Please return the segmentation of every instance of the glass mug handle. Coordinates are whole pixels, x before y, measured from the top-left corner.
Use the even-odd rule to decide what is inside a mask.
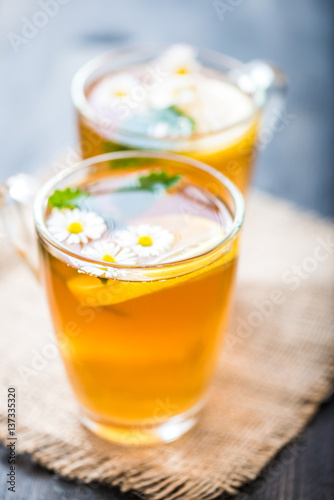
[[[32,208],[34,199],[39,187],[39,182],[34,177],[21,173],[9,177],[0,187],[0,208],[4,226],[10,242],[18,254],[28,266],[39,281],[39,270],[36,232],[34,225]]]
[[[264,60],[254,60],[243,65],[242,69],[234,70],[230,73],[235,81],[236,80],[240,88],[247,92],[253,93],[262,92],[262,114],[259,133],[259,141],[263,149],[270,141],[275,131],[281,130],[281,123],[283,119],[288,84],[286,75],[282,70],[272,63]]]

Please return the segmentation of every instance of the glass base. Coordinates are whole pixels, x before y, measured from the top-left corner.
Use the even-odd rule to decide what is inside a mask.
[[[151,426],[138,425],[131,426],[108,423],[104,422],[93,417],[84,410],[81,411],[80,419],[84,426],[98,436],[110,441],[127,445],[146,445],[171,442],[177,439],[187,432],[196,424],[202,404],[201,404],[180,415],[173,417],[162,423]]]

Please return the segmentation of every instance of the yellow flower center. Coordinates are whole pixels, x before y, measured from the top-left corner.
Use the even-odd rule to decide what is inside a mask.
[[[151,237],[149,236],[142,236],[138,238],[138,244],[139,244],[145,247],[150,246],[153,244],[153,241]]]
[[[117,97],[126,97],[127,95],[127,93],[121,90],[116,90],[115,92],[114,90],[114,95]]]
[[[72,222],[67,226],[67,230],[71,233],[76,234],[80,233],[84,230],[83,225],[79,222]]]
[[[176,74],[183,75],[189,73],[188,68],[184,66],[182,66],[178,68],[177,67]]]
[[[105,254],[102,259],[103,261],[111,263],[115,263],[116,262],[113,256],[109,254]]]

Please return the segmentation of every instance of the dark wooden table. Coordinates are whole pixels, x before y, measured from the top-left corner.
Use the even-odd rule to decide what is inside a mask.
[[[31,172],[56,158],[66,149],[70,152],[77,149],[73,114],[69,94],[70,81],[75,70],[89,58],[120,44],[141,41],[183,41],[219,50],[245,61],[255,58],[272,59],[289,74],[290,86],[287,111],[291,118],[283,130],[274,134],[272,141],[261,155],[254,183],[258,187],[326,216],[334,216],[333,122],[334,106],[332,48],[333,9],[331,0],[262,0],[223,0],[219,3],[209,0],[158,1],[150,0],[97,0],[93,2],[73,0],[54,0],[52,14],[38,18],[43,1],[3,0],[0,4],[0,23],[2,30],[0,45],[2,77],[0,81],[1,110],[0,117],[1,146],[0,181],[12,173],[23,171]],[[321,408],[318,414],[297,440],[289,445],[268,465],[259,479],[244,488],[234,500],[334,500],[334,399],[329,399]],[[7,450],[0,448],[0,498],[5,500],[13,498],[23,500],[77,500],[130,499],[138,497],[99,485],[87,486],[64,480],[33,463],[28,455],[19,457],[16,494],[6,492]],[[28,24],[35,21],[46,25],[28,29]],[[225,9],[225,15],[218,16],[215,5]]]

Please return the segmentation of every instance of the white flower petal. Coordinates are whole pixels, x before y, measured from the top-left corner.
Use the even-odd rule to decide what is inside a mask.
[[[163,71],[171,74],[175,74],[183,76],[193,73],[197,72],[200,66],[199,62],[196,59],[196,52],[193,47],[185,44],[176,44],[167,49],[157,61],[158,65],[160,65]]]
[[[101,261],[101,265],[88,263],[83,265],[80,262],[80,270],[87,273],[102,277],[111,278],[118,276],[118,271],[112,267],[111,261],[108,266],[104,264],[107,262],[104,259],[107,255],[112,257],[117,265],[135,265],[137,260],[135,253],[129,249],[122,249],[114,240],[101,240],[90,245],[85,247],[81,252],[82,256]]]
[[[106,270],[103,268],[99,268],[98,266],[90,265],[85,265],[80,268],[80,270],[92,275],[101,276],[105,274]]]
[[[47,227],[50,233],[59,241],[74,245],[82,243],[82,244],[86,244],[89,239],[99,239],[106,230],[106,224],[103,218],[94,212],[88,212],[82,211],[77,208],[72,210],[68,209],[59,210],[54,208],[50,216],[47,221]],[[69,230],[69,226],[74,223],[79,223],[82,227],[82,231],[74,233]]]
[[[137,255],[144,258],[152,256],[158,256],[170,248],[174,240],[174,235],[166,229],[158,225],[153,226],[146,224],[141,224],[137,226],[130,225],[126,230],[119,230],[114,233],[114,238],[117,243],[122,246],[130,249]],[[140,237],[148,237],[152,240],[152,244],[145,246],[139,243]]]

